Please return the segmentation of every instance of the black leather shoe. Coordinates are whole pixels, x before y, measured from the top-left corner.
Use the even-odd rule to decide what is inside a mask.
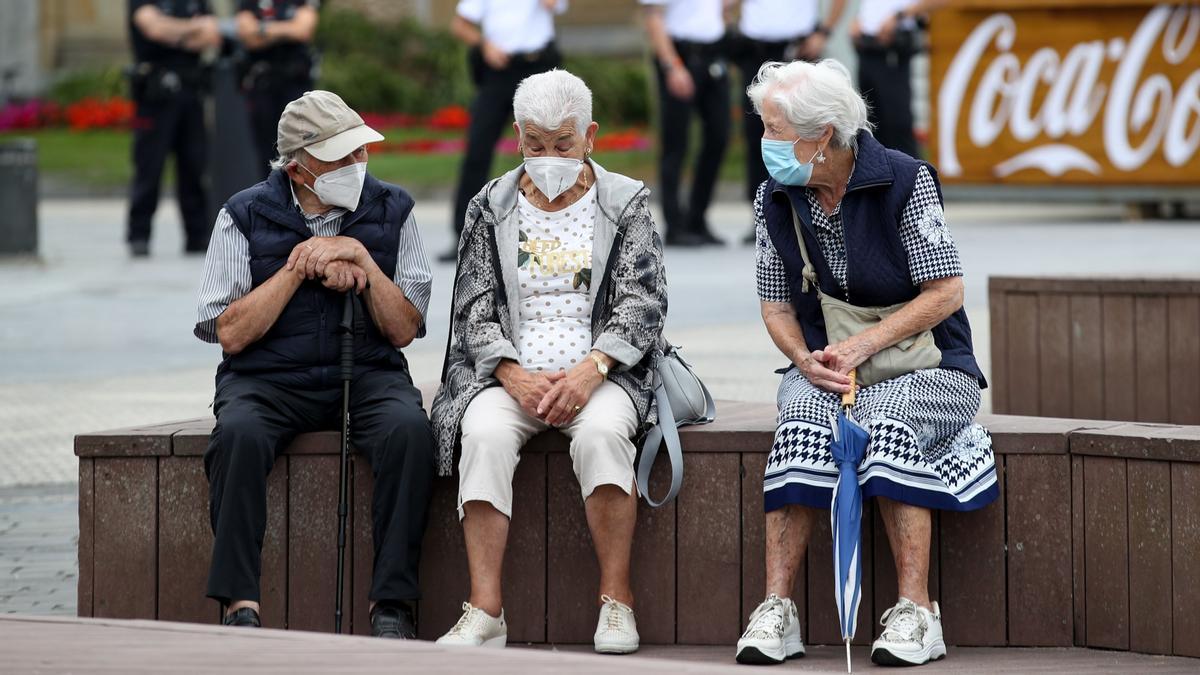
[[[693,231],[696,237],[701,241],[703,245],[724,246],[725,242],[713,234],[706,224],[697,228]]]
[[[261,627],[260,616],[253,608],[247,607],[242,607],[231,613],[226,614],[223,621],[223,625],[229,626]]]
[[[698,247],[706,245],[704,239],[694,233],[685,231],[677,234],[668,231],[665,241],[666,246],[683,247]]]
[[[146,240],[134,240],[129,242],[131,255],[134,257],[149,257],[149,242]]]
[[[376,637],[409,640],[416,639],[416,628],[412,610],[407,603],[395,601],[381,601],[376,603],[371,613],[371,621],[372,635]]]

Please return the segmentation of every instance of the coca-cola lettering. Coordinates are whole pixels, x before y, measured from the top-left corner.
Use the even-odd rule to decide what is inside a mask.
[[[1006,132],[1019,143],[1036,145],[995,164],[991,171],[1000,178],[1025,169],[1036,169],[1055,177],[1073,169],[1099,176],[1103,172],[1102,159],[1119,171],[1132,173],[1144,165],[1160,148],[1168,165],[1181,168],[1194,158],[1200,148],[1200,69],[1191,72],[1175,90],[1170,78],[1162,72],[1147,72],[1147,61],[1157,48],[1168,65],[1178,66],[1188,60],[1200,39],[1200,7],[1161,5],[1148,11],[1128,41],[1120,37],[1080,42],[1068,48],[1064,57],[1056,47],[1038,47],[1023,63],[1012,50],[1019,31],[1011,14],[997,12],[980,21],[952,58],[939,90],[937,131],[940,171],[950,177],[964,174],[957,146],[960,112],[966,110],[967,138],[975,148],[987,148]],[[1070,141],[1089,132],[1100,121],[1104,158],[1092,156]],[[1100,80],[1106,63],[1116,64],[1109,84]],[[978,81],[970,101],[966,100],[968,88],[978,72]],[[1036,102],[1040,91],[1046,91],[1038,106]]]

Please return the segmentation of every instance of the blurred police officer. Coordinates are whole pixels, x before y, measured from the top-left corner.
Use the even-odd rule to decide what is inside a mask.
[[[496,142],[510,122],[513,96],[520,81],[531,75],[551,70],[562,62],[555,43],[554,16],[567,11],[567,0],[459,0],[451,27],[452,34],[469,47],[469,69],[477,91],[471,107],[466,151],[462,163],[455,199],[454,226],[456,234],[461,234],[468,204],[484,185],[489,175]],[[452,249],[439,256],[441,262],[455,261],[457,250]]]
[[[914,123],[912,107],[911,58],[922,50],[922,34],[926,12],[942,4],[943,0],[861,0],[858,13],[850,28],[850,35],[858,55],[858,84],[867,102],[875,138],[886,147],[917,157],[919,153],[913,131]]]
[[[724,51],[724,11],[727,0],[639,0],[645,7],[645,24],[654,54],[659,89],[662,154],[660,168],[660,190],[666,230],[665,244],[679,246],[698,246],[723,243],[710,232],[706,216],[730,134],[730,86],[727,60]],[[680,187],[683,164],[686,154],[693,110],[699,115],[703,126],[703,143],[695,165],[692,185],[686,210],[681,206]]]
[[[177,195],[186,234],[185,250],[190,253],[205,253],[212,224],[206,219],[204,177],[206,137],[202,102],[207,85],[205,72],[200,60],[200,52],[220,44],[218,27],[207,0],[129,0],[129,28],[134,60],[131,78],[132,96],[136,107],[133,145],[134,175],[131,193],[127,239],[134,257],[148,255],[152,219],[158,203],[161,175],[168,154],[175,154]]]
[[[257,171],[264,175],[268,170],[268,164],[276,155],[275,144],[278,122],[286,105],[314,87],[315,54],[312,45],[318,22],[319,0],[240,0],[236,17],[238,38],[248,53],[241,74],[241,85],[247,99],[258,157]]]

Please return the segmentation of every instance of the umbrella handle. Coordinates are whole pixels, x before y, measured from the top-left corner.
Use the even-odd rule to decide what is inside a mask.
[[[849,373],[848,376],[850,380],[850,391],[842,395],[842,405],[845,409],[853,406],[855,402],[856,390],[856,379],[857,373],[856,369],[852,369]]]

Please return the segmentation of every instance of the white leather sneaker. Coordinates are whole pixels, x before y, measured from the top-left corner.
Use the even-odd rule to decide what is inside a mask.
[[[638,650],[640,641],[633,610],[628,606],[606,595],[601,596],[603,604],[600,610],[598,623],[594,638],[595,651],[599,653],[612,654],[629,654]]]
[[[900,598],[898,603],[884,612],[880,621],[884,628],[879,638],[873,642],[871,658],[874,663],[887,666],[908,666],[919,665],[945,657],[946,653],[938,603],[932,603],[933,611],[926,610],[906,598]]]
[[[456,624],[444,635],[435,642],[441,645],[499,648],[505,647],[507,638],[507,626],[502,609],[499,617],[492,617],[481,609],[475,607],[465,601],[462,606],[464,612]]]
[[[787,659],[802,657],[805,653],[800,632],[800,624],[796,607],[790,599],[771,594],[754,610],[749,619],[748,625],[737,645],[736,659],[738,663],[747,664],[770,665],[782,663]]]

